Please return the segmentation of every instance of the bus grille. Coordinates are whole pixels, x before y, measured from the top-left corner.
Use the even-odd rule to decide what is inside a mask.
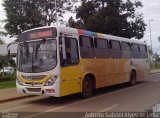
[[[26,89],[30,92],[40,92],[41,90],[41,88],[28,88]]]
[[[45,75],[32,76],[26,76],[22,75],[22,79],[23,78],[26,80],[41,80],[45,78],[47,76]]]

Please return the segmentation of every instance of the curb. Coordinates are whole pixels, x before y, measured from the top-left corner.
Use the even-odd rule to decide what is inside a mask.
[[[30,95],[26,96],[22,96],[10,98],[2,100],[0,100],[0,104],[1,103],[12,101],[23,99],[32,97],[36,97],[36,95]]]
[[[153,74],[160,73],[160,69],[156,69],[154,70],[150,70],[150,74]],[[153,72],[152,73],[152,71],[153,71]]]
[[[155,74],[160,73],[160,72],[150,72],[150,74]]]

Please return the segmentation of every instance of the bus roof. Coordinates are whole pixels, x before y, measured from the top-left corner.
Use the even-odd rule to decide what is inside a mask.
[[[123,42],[127,42],[134,43],[142,44],[146,45],[146,42],[138,41],[140,40],[135,40],[127,38],[120,37],[106,34],[94,32],[81,29],[72,28],[63,26],[57,26],[54,28],[57,28],[58,32],[60,32],[66,34],[72,34],[79,35],[90,36],[104,39],[115,40]],[[45,27],[40,27],[28,30],[22,33],[24,33],[30,31],[36,30],[39,29],[49,28],[53,28],[54,26],[43,26]]]

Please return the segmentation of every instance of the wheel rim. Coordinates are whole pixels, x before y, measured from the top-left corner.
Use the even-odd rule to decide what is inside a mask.
[[[131,84],[134,85],[136,81],[136,76],[134,72],[132,72],[131,77]]]

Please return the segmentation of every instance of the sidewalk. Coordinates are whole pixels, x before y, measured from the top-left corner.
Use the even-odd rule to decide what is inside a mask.
[[[151,70],[150,73],[152,74],[156,73],[160,73],[160,69],[154,69],[156,70]]]
[[[17,94],[16,89],[17,88],[9,88],[7,89],[0,89],[0,103],[10,101],[24,98],[29,97],[34,97],[30,95]]]

